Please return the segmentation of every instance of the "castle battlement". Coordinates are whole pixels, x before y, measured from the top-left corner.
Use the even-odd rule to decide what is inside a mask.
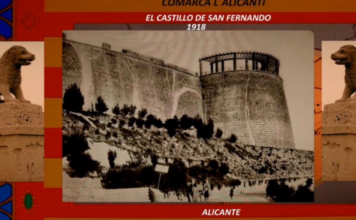
[[[125,49],[123,49],[122,52],[123,53],[128,55],[134,57],[150,62],[170,68],[174,70],[180,71],[186,73],[194,75],[193,74],[193,73],[186,69],[172,64],[165,64],[165,62],[163,60],[149,56],[143,55],[133,51]]]
[[[101,48],[102,49],[106,50],[105,54],[111,56],[117,56],[117,54],[119,54],[126,55],[131,57],[136,58],[159,65],[178,71],[196,76],[198,76],[198,74],[191,71],[185,68],[180,67],[172,64],[168,64],[166,63],[162,60],[154,57],[141,54],[138,53],[134,51],[126,49],[122,49],[121,51],[116,51],[112,50],[112,48],[110,44],[106,43],[102,43],[102,48],[82,43],[66,39],[66,35],[63,35],[63,42],[69,43],[72,44],[78,44],[90,46],[92,50],[94,50],[96,53],[100,53]]]
[[[143,55],[133,51],[125,49],[123,49],[122,52],[123,53],[128,55],[134,57],[150,62],[154,63],[155,64],[161,65],[165,65],[163,60],[149,56]]]
[[[244,70],[261,71],[279,76],[279,68],[280,64],[279,60],[271,54],[253,51],[243,51],[241,52],[235,52],[221,53],[209,56],[204,57],[199,59],[200,67],[200,76],[204,75],[228,71],[237,71],[238,69],[237,64],[238,66],[238,61],[243,61],[243,67],[239,70]],[[210,66],[210,73],[204,72],[203,67],[203,62],[207,62]],[[226,65],[230,63],[230,68],[226,68]]]

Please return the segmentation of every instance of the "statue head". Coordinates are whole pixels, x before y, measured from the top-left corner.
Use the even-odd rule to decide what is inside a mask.
[[[356,47],[352,45],[347,45],[343,46],[337,51],[331,55],[331,59],[334,60],[337,65],[347,65],[352,63],[356,61]]]
[[[35,59],[35,55],[27,51],[26,48],[25,48],[21,46],[13,46],[5,52],[1,58],[2,60],[4,59],[9,61],[10,60],[11,60],[13,64],[20,66],[25,65],[30,65],[32,61],[36,60]]]

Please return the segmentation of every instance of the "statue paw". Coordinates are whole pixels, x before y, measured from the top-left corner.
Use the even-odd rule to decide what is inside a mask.
[[[356,101],[356,98],[352,97],[354,98],[349,98],[345,101],[351,102],[349,101]]]
[[[20,100],[20,102],[25,103],[31,104],[31,102],[27,100],[23,99],[24,100]]]
[[[4,100],[5,103],[14,102],[19,102],[19,100],[15,99],[6,99],[8,100]]]
[[[335,101],[335,103],[344,102],[348,99],[342,98],[340,99]]]

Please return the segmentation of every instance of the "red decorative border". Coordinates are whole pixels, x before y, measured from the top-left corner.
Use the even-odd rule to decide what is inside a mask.
[[[204,209],[241,209],[241,217],[250,218],[285,217],[287,216],[300,217],[315,217],[338,216],[354,216],[356,205],[317,205],[313,204],[305,205],[279,205],[275,204],[263,205],[256,204],[250,205],[246,204],[206,205],[198,205],[150,204],[146,205],[108,204],[92,205],[94,204],[77,205],[73,203],[62,203],[62,189],[48,189],[43,187],[43,183],[17,183],[15,189],[15,200],[22,201],[22,196],[29,191],[34,195],[36,199],[35,207],[28,212],[22,206],[21,202],[17,202],[15,208],[17,220],[28,219],[34,220],[41,219],[45,217],[50,218],[138,218],[153,218],[157,217],[164,218],[185,218],[190,217],[201,218]],[[236,218],[236,216],[229,216],[229,218]]]
[[[62,203],[62,189],[56,189],[44,188],[44,183],[15,183],[15,198],[16,202],[15,207],[16,219],[35,219],[54,218],[113,218],[117,217],[128,218],[154,218],[152,217],[170,218],[202,217],[201,215],[204,209],[222,209],[235,208],[242,209],[241,213],[241,217],[283,217],[287,216],[302,217],[335,216],[351,216],[356,215],[356,205],[278,205],[274,204],[262,205],[233,204],[219,205],[176,205],[172,204],[168,205],[123,205],[76,205],[72,203]],[[146,17],[146,13],[44,13],[44,0],[17,0],[15,14],[16,14],[15,27],[16,36],[15,40],[20,41],[42,41],[47,37],[62,37],[62,30],[72,30],[75,23],[144,23]],[[356,23],[356,13],[270,13],[273,17],[273,23]],[[60,98],[62,94],[61,81],[61,68],[46,68],[45,73],[45,98]],[[61,158],[61,128],[46,128],[45,133],[45,158]],[[36,197],[35,206],[28,212],[22,207],[23,201],[22,197],[29,191]],[[20,22],[25,18],[30,19],[25,23]]]

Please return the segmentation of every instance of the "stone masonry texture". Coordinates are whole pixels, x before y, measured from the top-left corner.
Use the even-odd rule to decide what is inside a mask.
[[[146,60],[120,53],[77,43],[69,42],[64,42],[63,55],[63,95],[67,87],[75,83],[80,87],[85,99],[84,109],[90,108],[91,104],[95,102],[98,96],[102,96],[105,101],[111,109],[118,103],[122,108],[123,104],[131,105],[135,105],[137,109],[146,108],[150,114],[154,114],[163,120],[176,116],[181,117],[184,113],[190,116],[203,115],[200,86],[200,82],[197,76],[161,65],[155,63],[150,60]]]
[[[2,103],[0,106],[0,181],[15,182],[42,182],[44,179],[44,128],[42,106],[18,103]]]
[[[326,105],[322,116],[322,125],[323,129],[322,138],[322,181],[356,181],[356,145],[355,147],[356,139],[356,102],[343,102],[341,103],[337,103]]]
[[[279,77],[268,73],[255,71],[234,71],[221,73],[206,75],[201,78],[204,103],[207,110],[207,118],[213,118],[215,126],[223,129],[226,136],[234,134],[246,144],[261,146],[271,146],[281,148],[294,148],[294,142],[290,120],[286,100],[284,93],[282,81]]]

